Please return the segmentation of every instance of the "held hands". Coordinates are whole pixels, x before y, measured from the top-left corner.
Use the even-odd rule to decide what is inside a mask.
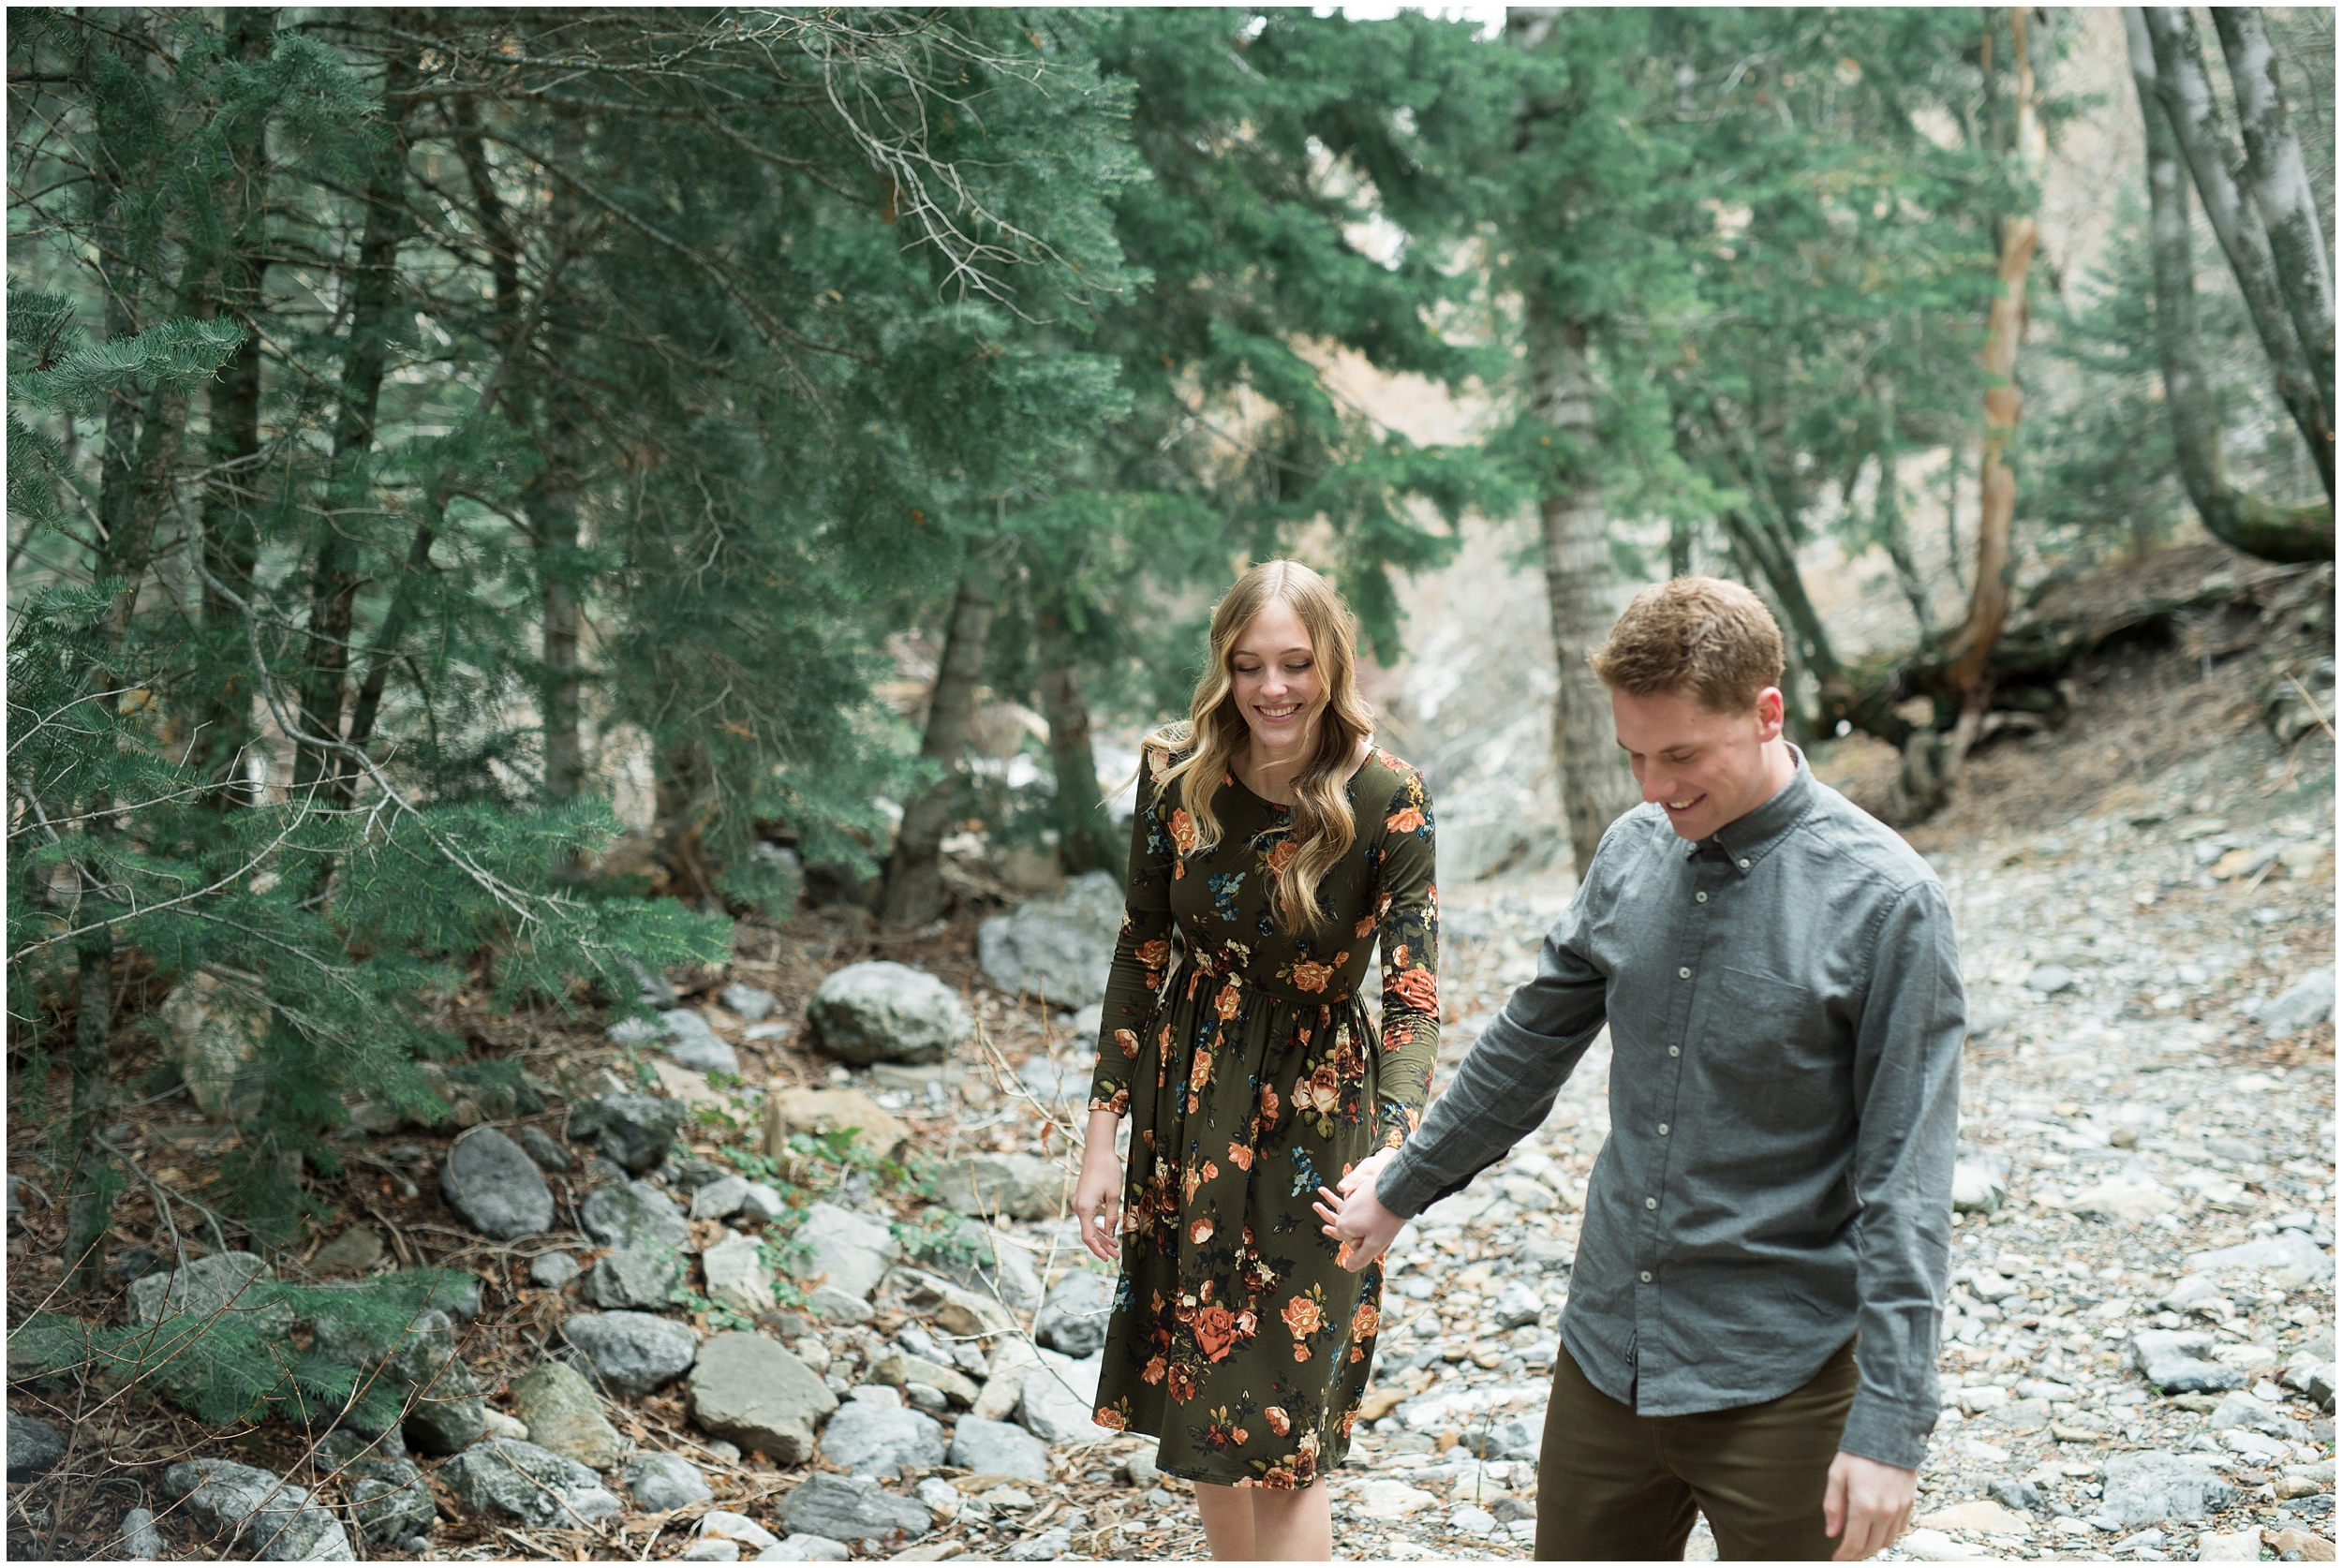
[[[1093,1255],[1109,1264],[1119,1262],[1119,1226],[1122,1167],[1115,1149],[1119,1119],[1111,1111],[1092,1110],[1088,1125],[1083,1158],[1073,1206],[1079,1222],[1082,1241]]]
[[[1866,1559],[1891,1545],[1906,1528],[1915,1499],[1917,1472],[1894,1467],[1840,1451],[1835,1457],[1827,1476],[1824,1509],[1826,1533],[1841,1541],[1832,1561],[1853,1561]]]
[[[1323,1222],[1323,1233],[1341,1243],[1337,1262],[1351,1272],[1361,1272],[1387,1249],[1406,1221],[1387,1210],[1378,1199],[1375,1182],[1381,1172],[1395,1157],[1396,1151],[1387,1148],[1379,1150],[1350,1170],[1340,1181],[1338,1191],[1321,1186],[1315,1211]]]

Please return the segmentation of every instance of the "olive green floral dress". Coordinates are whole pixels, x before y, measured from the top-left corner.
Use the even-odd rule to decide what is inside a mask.
[[[1419,1119],[1437,1050],[1436,905],[1431,806],[1419,775],[1377,747],[1348,784],[1357,837],[1319,885],[1327,921],[1311,937],[1286,936],[1271,910],[1272,877],[1293,853],[1289,813],[1224,775],[1212,804],[1222,830],[1218,846],[1205,849],[1157,755],[1135,810],[1127,910],[1107,987],[1091,1105],[1132,1117],[1119,1284],[1109,1324],[1096,1418],[1103,1426],[1160,1436],[1159,1467],[1175,1476],[1220,1485],[1304,1488],[1341,1460],[1371,1371],[1383,1270],[1346,1271],[1311,1205],[1375,1148],[1401,1144]],[[1384,1007],[1379,1039],[1358,994],[1379,939]]]

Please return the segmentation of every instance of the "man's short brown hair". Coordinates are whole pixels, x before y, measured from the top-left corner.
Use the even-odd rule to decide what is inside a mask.
[[[1730,713],[1752,707],[1762,688],[1779,686],[1785,664],[1783,638],[1776,621],[1756,596],[1742,584],[1711,577],[1682,577],[1648,587],[1636,594],[1603,644],[1588,660],[1606,687],[1638,696],[1687,691],[1711,712]]]

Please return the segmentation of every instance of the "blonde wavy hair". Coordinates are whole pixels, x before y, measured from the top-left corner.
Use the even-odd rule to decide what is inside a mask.
[[[1356,842],[1356,823],[1345,791],[1356,742],[1372,734],[1372,711],[1357,691],[1356,641],[1348,607],[1324,577],[1301,563],[1279,559],[1258,564],[1242,574],[1215,608],[1208,633],[1208,663],[1195,688],[1188,719],[1163,726],[1145,738],[1146,762],[1165,789],[1177,782],[1179,802],[1195,827],[1201,848],[1217,845],[1222,832],[1211,805],[1235,754],[1248,743],[1251,732],[1234,698],[1232,660],[1235,644],[1261,610],[1275,600],[1290,605],[1307,631],[1325,694],[1315,711],[1317,746],[1295,781],[1289,840],[1296,850],[1274,873],[1277,915],[1287,935],[1302,935],[1327,918],[1316,895],[1320,881]]]

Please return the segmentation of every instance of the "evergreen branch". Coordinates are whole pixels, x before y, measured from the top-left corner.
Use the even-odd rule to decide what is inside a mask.
[[[127,909],[122,913],[52,936],[43,940],[12,951],[8,959],[14,963],[56,944],[194,902],[230,886],[265,861],[305,820],[309,812],[304,808],[296,814],[281,833],[237,870],[204,887],[161,903]]]

